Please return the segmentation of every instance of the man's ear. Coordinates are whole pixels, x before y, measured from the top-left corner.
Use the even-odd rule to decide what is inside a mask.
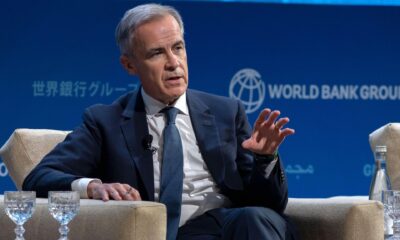
[[[132,75],[136,75],[137,73],[136,68],[133,63],[132,60],[132,59],[125,55],[121,55],[120,58],[120,62],[127,72]]]

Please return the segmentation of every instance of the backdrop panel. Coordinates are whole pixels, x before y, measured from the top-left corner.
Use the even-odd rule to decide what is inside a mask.
[[[281,110],[283,115],[290,117],[291,121],[288,125],[296,130],[296,134],[286,139],[280,150],[287,171],[291,197],[321,197],[335,195],[367,195],[372,173],[373,156],[368,143],[368,134],[388,122],[399,121],[400,85],[400,32],[400,7],[291,5],[256,3],[168,2],[177,8],[184,17],[190,73],[190,87],[222,95],[240,98],[246,107],[250,121],[254,122],[260,110],[265,107]],[[48,128],[68,130],[74,129],[81,121],[81,115],[86,107],[95,103],[110,103],[120,95],[137,87],[138,80],[124,72],[119,63],[119,53],[114,41],[114,29],[125,10],[139,3],[135,1],[70,1],[63,3],[51,1],[33,1],[24,1],[0,3],[0,24],[2,31],[0,38],[0,106],[2,110],[0,121],[0,143],[4,143],[15,128]],[[16,189],[8,176],[4,164],[0,161],[0,191]]]

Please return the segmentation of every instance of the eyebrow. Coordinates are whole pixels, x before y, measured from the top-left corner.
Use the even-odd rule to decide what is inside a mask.
[[[181,45],[185,46],[185,44],[184,40],[179,40],[175,42],[172,46],[176,46],[181,44]]]
[[[154,48],[150,48],[147,52],[151,54],[152,53],[156,52],[161,51],[165,48],[161,47],[156,47]],[[184,40],[177,40],[176,42],[172,44],[172,47],[174,47],[178,45],[182,45],[185,46],[185,44]]]

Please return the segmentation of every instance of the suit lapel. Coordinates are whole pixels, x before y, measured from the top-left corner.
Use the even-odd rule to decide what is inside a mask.
[[[153,163],[151,151],[147,150],[143,147],[143,140],[149,133],[146,118],[146,114],[142,97],[140,93],[140,87],[133,95],[125,110],[122,115],[126,119],[121,124],[121,129],[130,153],[131,157],[135,163],[138,172],[143,182],[147,197],[142,196],[143,199],[147,199],[154,202],[154,182]],[[140,180],[138,184],[140,187]]]
[[[224,163],[223,156],[221,152],[221,141],[215,119],[214,115],[210,111],[208,107],[191,91],[187,89],[187,100],[190,113],[190,116],[198,144],[202,155],[211,174],[218,185],[222,184],[224,177]]]

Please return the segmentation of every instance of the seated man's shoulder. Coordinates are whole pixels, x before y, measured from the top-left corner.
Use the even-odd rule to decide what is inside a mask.
[[[110,104],[99,103],[90,106],[86,109],[92,112],[96,112],[113,111],[123,111],[129,103],[133,94],[132,92],[129,92],[121,96],[115,100]]]
[[[236,112],[241,112],[241,109],[240,100],[233,98],[228,97],[209,93],[201,91],[195,90],[190,90],[188,97],[189,96],[193,96],[187,101],[192,101],[193,99],[194,98],[202,104],[206,106],[214,113],[220,115],[222,114],[219,113],[224,113],[221,115],[232,116],[230,115],[235,115],[238,113]]]
[[[202,91],[190,89],[190,94],[199,98],[203,101],[205,102],[216,103],[216,104],[220,103],[233,104],[237,104],[237,99],[232,98],[225,96],[214,94]]]
[[[118,121],[124,114],[129,107],[133,94],[134,93],[130,92],[121,96],[110,104],[95,104],[88,107],[85,111],[85,117],[88,117],[92,119],[96,119],[100,121]]]

